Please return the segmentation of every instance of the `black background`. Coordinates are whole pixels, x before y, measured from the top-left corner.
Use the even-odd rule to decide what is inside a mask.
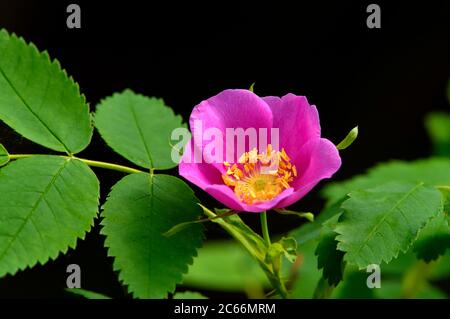
[[[265,5],[258,3],[215,2],[215,4],[183,4],[168,1],[164,6],[140,1],[72,1],[81,5],[82,28],[69,30],[66,26],[66,2],[2,0],[0,4],[0,26],[36,44],[40,50],[48,50],[79,84],[93,110],[100,99],[127,88],[146,95],[160,97],[187,120],[193,107],[201,101],[227,88],[247,88],[254,82],[257,95],[283,95],[289,92],[305,96],[319,108],[323,136],[338,143],[354,125],[359,125],[360,135],[356,143],[342,154],[343,166],[334,178],[343,179],[362,172],[377,162],[393,159],[412,159],[429,156],[431,149],[423,124],[424,115],[433,110],[448,109],[445,91],[450,72],[450,52],[449,39],[450,21],[448,1],[430,1],[418,3],[373,1],[381,6],[381,29],[367,29],[366,22],[368,1],[297,1],[296,5],[290,4]],[[36,266],[0,280],[0,297],[65,297],[66,266],[71,263],[80,264],[82,271],[82,286],[115,297],[129,297],[112,270],[112,259],[108,257],[97,225],[84,241],[79,241],[77,249],[43,266]],[[0,141],[12,153],[49,152],[16,135],[2,123],[0,127]],[[96,134],[92,144],[78,156],[130,165],[124,159],[113,153]],[[123,174],[94,169],[101,182],[103,200],[112,186]],[[318,212],[322,204],[317,189],[294,206],[301,210]],[[301,223],[288,217],[279,218],[268,216],[272,232],[286,231]],[[226,238],[221,230],[208,225],[208,238]],[[257,215],[246,214],[245,219],[258,230]],[[212,206],[216,203],[196,189],[198,196]]]

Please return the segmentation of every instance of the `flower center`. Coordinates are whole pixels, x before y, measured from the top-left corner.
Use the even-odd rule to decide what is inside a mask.
[[[246,152],[239,158],[238,163],[232,165],[227,162],[222,163],[227,169],[226,173],[222,174],[222,178],[225,184],[234,190],[234,192],[241,201],[247,204],[253,204],[270,200],[277,196],[285,189],[289,188],[290,184],[297,175],[297,170],[295,166],[291,164],[290,159],[283,148],[281,151],[273,150],[270,143],[262,154],[255,148],[249,152]]]

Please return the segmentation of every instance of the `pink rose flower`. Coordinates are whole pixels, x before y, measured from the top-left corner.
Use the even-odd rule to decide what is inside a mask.
[[[202,102],[193,109],[190,119],[192,138],[186,146],[179,168],[179,174],[199,187],[229,208],[238,211],[257,212],[286,207],[298,201],[323,179],[331,177],[340,167],[341,161],[338,151],[333,143],[321,136],[319,116],[316,107],[308,103],[306,97],[289,94],[282,97],[260,97],[248,90],[226,90]],[[261,143],[261,135],[257,135],[258,141],[257,147],[251,147],[246,143],[244,152],[238,155],[239,147],[230,144],[224,139],[227,135],[227,128],[255,129],[259,132],[267,131],[267,144]],[[212,128],[221,133],[223,149],[217,150],[223,154],[233,154],[232,161],[213,162],[208,152],[204,153],[206,147],[204,139],[195,123],[202,123],[202,131]],[[271,145],[276,142],[270,134],[278,131],[278,150]],[[201,162],[192,160],[195,153],[204,155]]]

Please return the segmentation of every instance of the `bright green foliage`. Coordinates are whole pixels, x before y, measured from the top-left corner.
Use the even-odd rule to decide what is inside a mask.
[[[318,257],[318,268],[323,270],[323,276],[328,282],[330,286],[335,286],[342,280],[343,268],[343,259],[344,253],[336,248],[338,243],[335,238],[337,234],[334,232],[329,232],[323,236],[319,243],[317,247],[316,253]]]
[[[75,295],[77,295],[83,297],[87,299],[98,299],[96,300],[105,299],[111,299],[111,298],[105,295],[95,292],[79,288],[67,288],[64,290]]]
[[[52,62],[46,52],[40,53],[33,44],[28,44],[22,39],[8,33],[4,30],[0,30],[0,119],[26,138],[53,150],[70,153],[76,153],[82,150],[89,144],[92,133],[92,129],[89,112],[84,96],[80,95],[79,88],[72,79],[61,68],[56,60]]]
[[[431,139],[433,141],[434,153],[435,155],[446,156],[450,156],[450,113],[434,112],[427,116],[425,124]]]
[[[115,257],[114,269],[120,271],[119,278],[126,284],[135,297],[142,298],[159,298],[166,297],[168,292],[173,292],[176,284],[182,281],[182,274],[186,273],[203,240],[202,226],[198,224],[193,224],[189,227],[171,236],[164,236],[164,233],[175,225],[184,222],[195,220],[202,212],[192,191],[186,184],[179,179],[168,175],[153,175],[141,173],[126,176],[114,186],[103,208],[102,233],[107,236],[105,244],[108,248],[109,255]]]
[[[280,296],[288,295],[293,298],[326,297],[350,298],[399,297],[445,297],[444,293],[432,285],[433,280],[450,279],[450,232],[448,212],[450,205],[450,158],[435,158],[410,162],[395,161],[377,166],[364,175],[326,187],[324,193],[329,202],[314,222],[312,214],[278,209],[279,214],[293,214],[311,221],[291,232],[290,237],[263,238],[246,225],[238,214],[228,209],[211,210],[199,204],[191,189],[176,177],[153,174],[155,169],[169,169],[175,167],[177,158],[189,133],[181,130],[172,136],[174,129],[186,127],[180,118],[159,99],[147,97],[126,90],[105,99],[96,107],[95,124],[102,137],[112,149],[133,163],[150,171],[126,176],[114,186],[103,208],[102,232],[109,255],[115,258],[114,269],[133,296],[140,298],[165,298],[174,292],[178,283],[211,290],[246,293],[250,297],[265,297],[269,289],[275,288]],[[128,172],[136,170],[91,160],[77,159],[71,155],[86,149],[93,134],[89,109],[77,85],[46,52],[40,53],[35,46],[1,29],[0,34],[0,119],[24,137],[53,150],[68,153],[69,156],[10,155],[0,143],[0,207],[0,277],[56,258],[60,252],[65,252],[92,227],[98,208],[99,184],[96,177],[86,164]],[[432,113],[425,122],[437,155],[450,156],[450,116],[444,113]],[[201,249],[195,263],[189,268],[203,240],[201,209],[210,221],[221,226],[243,245],[227,242],[212,242]],[[366,284],[368,273],[356,270],[384,262],[382,289],[370,290]],[[91,299],[110,299],[104,295],[82,289],[71,289],[67,292]],[[344,150],[356,139],[359,130],[356,126],[336,148]],[[205,299],[200,293],[187,291],[174,294],[173,299]],[[292,263],[281,262],[283,256]]]
[[[380,164],[370,169],[367,174],[358,176],[343,182],[333,183],[326,187],[323,193],[327,199],[329,204],[333,203],[352,191],[375,187],[390,182],[399,181],[410,182],[423,182],[432,185],[448,185],[450,181],[450,158],[430,158],[432,159],[419,160],[411,162],[396,161]]]
[[[9,155],[7,151],[1,143],[0,145],[0,166],[2,166],[6,165],[9,161]]]
[[[257,263],[238,243],[231,241],[209,241],[198,251],[198,256],[193,263],[184,279],[184,283],[192,287],[196,287],[202,289],[206,289],[235,292],[240,291],[247,291],[256,287],[267,287],[268,283],[264,273],[259,267]]]
[[[173,297],[173,299],[208,299],[208,298],[197,292],[187,291],[183,292],[180,292],[176,293]]]
[[[160,99],[146,97],[142,95],[136,94],[130,90],[126,90],[105,99],[97,106],[97,110],[95,116],[95,125],[98,130],[109,146],[118,153],[137,165],[145,168],[168,169],[178,165],[171,158],[172,149],[171,132],[176,128],[183,127],[181,116],[176,116],[170,108],[164,105],[164,102]]]
[[[99,186],[98,180],[89,167],[80,161],[53,156],[39,156],[17,160],[2,168],[0,172],[0,277],[6,274],[13,274],[18,270],[33,266],[38,262],[42,264],[57,257],[60,252],[66,252],[69,247],[75,248],[77,238],[83,238],[86,231],[90,230],[98,208]]]
[[[442,197],[439,191],[432,187],[426,186],[421,183],[416,184],[408,183],[394,182],[371,189],[356,191],[349,194],[350,198],[341,205],[344,211],[335,230],[339,235],[335,238],[339,241],[338,249],[346,252],[344,260],[361,268],[365,267],[370,264],[379,264],[383,261],[388,262],[402,251],[406,251],[417,236],[419,232],[431,218],[441,213],[443,209]]]
[[[337,233],[333,229],[337,223],[340,215],[337,214],[324,223],[320,240],[315,252],[318,257],[318,268],[323,270],[323,278],[327,280],[330,286],[335,286],[342,280],[344,269],[344,261],[343,263],[344,252],[337,250],[338,241],[336,239]]]
[[[427,224],[420,232],[417,240],[414,245],[414,250],[419,258],[423,259],[424,261],[429,262],[436,259],[441,255],[445,253],[448,248],[450,248],[450,228],[448,222],[448,217],[445,212],[441,212],[438,216],[432,218]]]

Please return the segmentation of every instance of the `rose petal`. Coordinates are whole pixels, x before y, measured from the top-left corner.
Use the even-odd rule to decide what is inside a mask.
[[[226,128],[234,129],[241,128],[245,130],[249,128],[255,129],[258,137],[258,132],[259,128],[266,128],[269,130],[272,125],[272,113],[270,108],[263,100],[253,93],[247,90],[237,89],[226,90],[211,98],[202,102],[194,108],[190,118],[190,128],[196,145],[203,150],[205,146],[210,141],[202,141],[204,137],[200,133],[204,134],[207,129],[215,129],[222,133],[223,141],[223,158],[227,153],[225,140],[226,138]],[[237,145],[227,151],[232,155],[233,159],[222,158],[234,163],[243,154],[237,154]],[[202,130],[200,131],[195,124],[199,119],[202,124]],[[245,151],[249,151],[248,145],[245,145]],[[211,159],[206,156],[205,160],[211,162]]]
[[[280,201],[289,197],[293,192],[293,188],[287,189],[271,200],[256,204],[252,205],[245,204],[239,200],[235,194],[232,189],[225,185],[210,185],[204,190],[216,199],[228,207],[234,210],[238,211],[257,212],[261,212],[269,210],[277,206]]]
[[[293,159],[293,163],[297,166],[298,178],[290,184],[294,188],[294,192],[290,197],[285,199],[278,204],[276,208],[286,207],[296,202],[304,196],[323,179],[331,177],[341,166],[341,159],[338,151],[333,143],[328,140],[323,138],[314,139],[306,143],[299,151],[298,157]]]
[[[212,184],[223,184],[221,173],[215,166],[205,163],[193,163],[194,155],[194,147],[193,143],[191,139],[186,146],[183,156],[179,165],[179,174],[191,182],[199,187],[204,190],[208,186]]]
[[[296,157],[298,150],[311,139],[320,137],[321,131],[319,117],[317,109],[314,105],[309,104],[305,96],[297,96],[293,94],[287,94],[281,98],[271,96],[261,98],[268,104],[272,111],[273,117],[273,128],[279,128],[280,138],[279,136],[280,148],[284,148],[290,157]]]

